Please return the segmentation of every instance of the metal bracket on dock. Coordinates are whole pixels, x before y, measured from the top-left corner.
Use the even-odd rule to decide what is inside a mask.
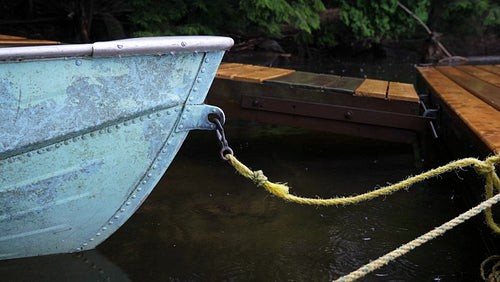
[[[257,110],[292,115],[340,121],[352,123],[364,124],[409,130],[419,132],[424,131],[428,122],[432,121],[432,117],[414,115],[383,111],[379,111],[363,108],[306,102],[276,98],[249,96],[242,95],[241,100],[241,107],[245,109]]]
[[[434,123],[434,121],[437,121],[439,112],[440,110],[439,108],[435,109],[428,109],[423,100],[421,100],[420,103],[421,109],[422,107],[423,112],[422,116],[428,118],[432,119],[428,121],[429,126],[432,134],[435,139],[437,139],[439,136],[437,132],[436,127]]]

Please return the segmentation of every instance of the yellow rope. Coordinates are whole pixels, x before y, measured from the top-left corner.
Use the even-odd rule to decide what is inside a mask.
[[[493,255],[488,258],[482,262],[480,268],[480,272],[481,276],[484,281],[496,282],[500,281],[500,270],[497,269],[500,268],[500,256],[498,255]],[[486,277],[486,270],[485,272],[486,264],[487,264],[493,260],[494,264],[491,268],[490,274]]]
[[[238,160],[231,154],[224,155],[233,167],[242,175],[247,178],[252,180],[258,186],[263,187],[271,193],[284,199],[303,204],[316,205],[343,205],[352,204],[371,199],[380,196],[390,194],[401,189],[408,187],[417,182],[437,176],[446,172],[473,165],[477,172],[485,176],[492,181],[500,182],[496,174],[494,165],[500,162],[500,155],[490,157],[484,161],[479,160],[475,158],[467,158],[455,161],[443,166],[436,168],[415,176],[410,177],[398,183],[377,189],[363,194],[347,197],[340,197],[327,199],[307,198],[296,196],[289,193],[289,188],[286,184],[274,183],[269,181],[262,171],[252,171]],[[493,188],[486,193],[488,198],[492,196],[493,192]],[[496,186],[500,188],[500,184]],[[489,177],[493,174],[495,176]]]
[[[455,161],[415,176],[410,177],[398,183],[384,187],[359,195],[344,197],[339,197],[327,199],[305,198],[293,195],[289,193],[289,188],[286,184],[274,183],[269,181],[262,171],[252,171],[230,154],[224,155],[233,167],[242,175],[252,180],[258,186],[263,187],[271,193],[284,199],[302,204],[317,205],[344,205],[356,203],[374,198],[382,195],[386,195],[410,186],[415,183],[422,181],[453,170],[464,168],[469,166],[473,166],[477,173],[485,177],[486,200],[477,206],[451,220],[444,224],[389,253],[375,260],[353,272],[336,281],[351,281],[363,277],[368,273],[381,267],[396,258],[431,240],[436,237],[441,235],[470,218],[478,214],[484,210],[487,223],[496,233],[500,233],[500,227],[494,222],[491,209],[492,205],[500,201],[500,179],[495,170],[495,165],[500,163],[500,155],[492,156],[483,161],[473,158],[467,158]],[[497,189],[497,194],[493,197],[495,188]]]

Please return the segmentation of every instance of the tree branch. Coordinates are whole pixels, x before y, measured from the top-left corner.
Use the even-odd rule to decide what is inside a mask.
[[[433,33],[427,25],[417,16],[410,10],[400,2],[398,0],[397,4],[409,14],[417,20],[426,30],[429,35],[431,35]]]
[[[436,37],[433,31],[417,16],[410,10],[400,2],[398,0],[397,2],[398,6],[399,6],[414,18],[423,26],[429,35],[431,35],[431,38],[446,55],[448,57],[452,57],[451,53],[446,49],[443,45]]]

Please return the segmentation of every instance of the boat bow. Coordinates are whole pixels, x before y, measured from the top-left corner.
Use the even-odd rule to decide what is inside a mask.
[[[224,121],[224,114],[219,108],[202,104],[225,51],[232,45],[232,39],[221,37],[174,37],[170,38],[134,39],[80,45],[29,47],[0,49],[0,115],[5,119],[0,125],[0,259],[79,251],[93,248],[106,239],[128,219],[146,198],[169,166],[189,131],[193,129],[214,129],[215,125],[207,117],[214,114]]]

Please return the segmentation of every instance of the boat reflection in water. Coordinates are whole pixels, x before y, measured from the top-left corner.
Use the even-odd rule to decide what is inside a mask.
[[[131,281],[128,277],[126,273],[110,261],[97,250],[87,251],[69,254],[59,254],[8,260],[0,261],[0,275],[3,281]]]

